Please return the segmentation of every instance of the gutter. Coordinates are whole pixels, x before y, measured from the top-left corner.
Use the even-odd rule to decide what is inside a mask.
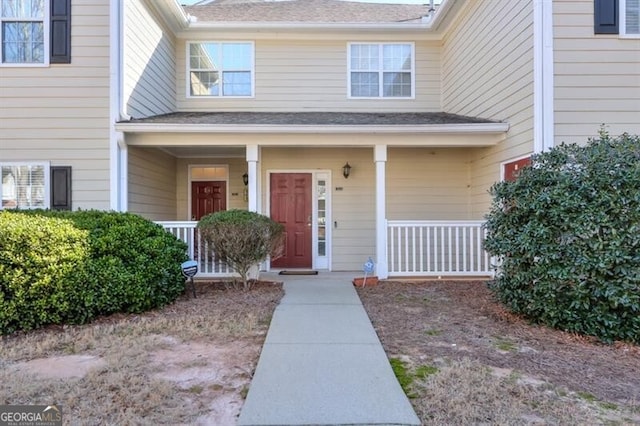
[[[452,124],[400,125],[385,125],[381,126],[363,125],[244,125],[222,124],[218,125],[206,124],[126,123],[117,123],[115,127],[119,131],[127,133],[190,133],[263,134],[273,134],[277,133],[284,134],[499,134],[507,132],[509,128],[509,123],[486,123]]]
[[[551,149],[554,145],[555,132],[554,127],[555,122],[554,113],[554,71],[553,48],[553,0],[534,0],[534,68],[533,72],[534,80],[534,104],[533,153],[540,153]]]

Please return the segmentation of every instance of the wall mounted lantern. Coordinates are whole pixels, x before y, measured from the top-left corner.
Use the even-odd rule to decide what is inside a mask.
[[[247,186],[249,181],[249,177],[247,173],[244,173],[242,176],[243,182],[245,186]]]
[[[348,162],[342,167],[343,173],[343,175],[345,179],[349,177],[350,176],[350,172],[352,167],[350,166]]]

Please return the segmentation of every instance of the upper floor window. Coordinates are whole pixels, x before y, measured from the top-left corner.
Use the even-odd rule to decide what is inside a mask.
[[[349,82],[349,96],[355,98],[412,98],[414,94],[414,45],[410,43],[349,43],[349,52],[348,76]]]
[[[594,0],[594,34],[618,34],[622,37],[640,38],[640,0]]]
[[[640,36],[640,0],[621,0],[621,27],[621,34]]]
[[[7,66],[33,66],[64,63],[65,64],[71,63],[71,0],[0,0],[0,65]]]
[[[0,0],[1,4],[0,10],[2,63],[19,64],[42,64],[46,63],[45,46],[45,35],[48,28],[48,23],[46,18],[48,6],[44,0]]]
[[[48,163],[21,163],[14,164],[0,163],[0,169],[2,181],[0,187],[0,197],[2,201],[0,209],[16,208],[20,209],[41,208],[49,208],[49,167]]]
[[[254,44],[249,42],[190,42],[188,46],[188,75],[189,95],[194,97],[207,96],[238,97],[252,97],[254,92]]]

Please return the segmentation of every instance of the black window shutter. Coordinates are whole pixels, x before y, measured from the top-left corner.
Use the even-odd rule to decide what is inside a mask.
[[[50,182],[51,188],[51,209],[56,210],[72,210],[71,189],[71,166],[53,166],[50,168],[51,178]]]
[[[71,0],[50,0],[50,63],[71,63]]]
[[[594,34],[619,34],[619,4],[618,0],[594,0]]]

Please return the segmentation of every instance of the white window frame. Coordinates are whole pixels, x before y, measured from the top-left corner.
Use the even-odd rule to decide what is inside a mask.
[[[626,10],[627,0],[619,0],[619,38],[640,39],[640,33],[634,33],[628,34],[626,31]]]
[[[185,62],[186,76],[185,80],[186,86],[186,97],[189,99],[253,99],[255,96],[255,42],[244,40],[230,40],[226,41],[210,40],[190,40],[186,42],[185,51]],[[229,95],[223,95],[222,90],[222,81],[219,85],[219,95],[191,95],[191,83],[190,78],[192,69],[190,64],[191,54],[191,44],[195,44],[197,43],[204,43],[217,44],[221,46],[227,44],[249,44],[251,47],[250,69],[251,77],[251,94],[247,96]],[[222,69],[218,71],[222,74],[225,71],[235,71]],[[198,71],[207,71],[209,70],[199,69]],[[237,71],[248,71],[246,70],[234,70]]]
[[[347,95],[348,99],[365,99],[388,100],[400,100],[415,99],[415,83],[416,77],[415,54],[415,42],[369,42],[363,41],[361,42],[349,42],[347,49]],[[408,45],[411,49],[411,68],[409,71],[411,75],[411,95],[407,97],[384,96],[384,86],[383,75],[385,71],[382,65],[384,58],[382,53],[383,47],[389,45]],[[379,66],[377,70],[379,74],[379,81],[378,96],[371,97],[359,96],[352,96],[352,83],[351,78],[352,72],[364,72],[363,70],[351,70],[351,53],[352,47],[357,45],[377,45],[380,52],[379,57]],[[398,72],[408,72],[405,70],[398,70]]]
[[[44,0],[43,16],[42,19],[28,18],[7,18],[3,17],[0,10],[0,67],[47,67],[50,63],[50,0]],[[2,60],[3,54],[3,48],[4,44],[2,28],[5,22],[39,22],[42,20],[43,24],[43,47],[44,51],[43,62],[39,63],[7,63]]]
[[[50,176],[50,163],[42,161],[35,161],[31,162],[0,162],[0,211],[5,209],[2,204],[3,195],[2,174],[2,167],[10,167],[33,166],[42,166],[44,169],[44,205],[41,207],[25,207],[15,208],[20,210],[44,208],[45,209],[49,209],[51,205]],[[13,208],[9,210],[14,210]]]

